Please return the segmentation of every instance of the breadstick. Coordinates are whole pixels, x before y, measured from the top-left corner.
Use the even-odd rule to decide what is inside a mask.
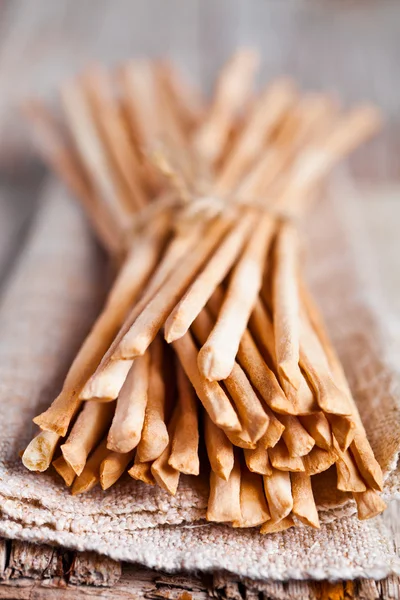
[[[311,476],[325,471],[335,463],[339,458],[337,453],[333,447],[327,451],[322,449],[318,447],[314,447],[309,454],[302,458],[305,469],[305,473]]]
[[[23,110],[31,125],[36,147],[42,157],[73,192],[82,204],[85,211],[101,243],[110,254],[116,256],[120,255],[124,249],[120,228],[115,220],[114,215],[108,208],[95,194],[78,158],[75,151],[63,134],[60,127],[55,121],[46,107],[36,100],[31,100],[23,105]]]
[[[140,171],[138,163],[138,158],[135,152],[123,121],[120,109],[113,89],[111,75],[102,65],[96,64],[86,71],[83,76],[83,84],[88,95],[88,99],[92,106],[93,117],[97,125],[104,144],[108,150],[121,178],[121,182],[126,189],[124,196],[127,204],[133,206],[137,209],[143,208],[147,202],[140,180]]]
[[[243,108],[250,95],[254,72],[258,63],[258,58],[254,51],[244,49],[237,51],[220,73],[213,101],[206,118],[195,134],[193,142],[193,146],[200,159],[209,164],[213,164],[218,159],[222,152],[233,124],[239,113]]]
[[[234,432],[225,430],[225,433],[228,439],[233,445],[243,449],[256,449],[257,443],[252,440],[248,431],[242,428],[241,432]]]
[[[278,521],[268,521],[261,526],[260,533],[263,534],[270,534],[280,532],[288,529],[296,525],[292,517],[290,515]]]
[[[352,416],[347,416],[327,414],[327,419],[331,426],[334,435],[338,443],[341,450],[344,451],[348,449],[353,440],[355,435],[356,425],[354,421]]]
[[[177,379],[179,403],[179,411],[177,419],[177,424],[172,442],[171,451],[168,461],[169,465],[179,472],[190,475],[199,475],[200,466],[198,453],[199,437],[199,429],[197,399],[192,386],[185,374],[181,366],[177,364]]]
[[[60,448],[65,459],[78,476],[82,473],[88,456],[91,451],[101,439],[107,430],[111,422],[114,413],[115,403],[109,403],[103,404],[89,401],[85,403],[83,408],[76,421],[66,441]]]
[[[299,366],[299,346],[300,332],[299,299],[297,281],[298,277],[299,245],[297,232],[295,226],[289,222],[283,222],[279,228],[275,245],[275,257],[272,281],[273,285],[273,320],[275,344],[275,353],[278,373],[281,379],[286,379],[295,389],[299,388],[302,377]]]
[[[138,445],[141,438],[148,396],[150,363],[150,353],[148,352],[135,360],[120,391],[118,398],[114,417],[108,434],[107,443],[108,448],[116,452],[126,453],[132,450]]]
[[[262,277],[267,250],[273,233],[274,221],[269,215],[263,215],[233,271],[223,304],[212,332],[199,352],[198,361],[200,370],[206,378],[212,381],[226,379],[232,370],[242,335],[246,329],[249,318],[261,287]]]
[[[293,411],[293,407],[292,403],[288,401],[279,384],[275,375],[267,365],[258,348],[249,330],[246,329],[241,339],[238,350],[237,357],[237,361],[247,374],[253,386],[259,393],[265,402],[273,409],[284,413]],[[223,292],[219,286],[214,292],[209,301],[207,306],[216,318],[223,301]]]
[[[219,218],[209,225],[207,233],[199,242],[195,250],[187,255],[136,319],[115,350],[113,359],[132,359],[144,353],[154,338],[172,309],[179,300],[196,275],[199,270],[230,228],[232,218],[228,216],[223,218]]]
[[[286,517],[291,513],[293,506],[293,499],[292,495],[290,473],[278,470],[273,467],[271,476],[264,476],[263,478],[264,488],[272,521],[276,522],[280,521]]]
[[[169,91],[172,98],[176,106],[177,113],[186,130],[190,132],[204,118],[205,110],[204,100],[201,95],[199,90],[193,88],[193,86],[189,86],[187,81],[182,78],[174,65],[168,61],[163,60],[158,63],[162,71],[165,85]]]
[[[235,361],[231,374],[224,380],[224,384],[237,409],[243,428],[247,430],[252,441],[255,442],[264,434],[268,426],[269,419],[261,403],[248,380],[246,375],[239,365]],[[194,321],[192,326],[192,330],[200,344],[204,344],[213,328],[213,321],[206,309],[203,309],[198,315]]]
[[[171,494],[175,495],[179,484],[180,472],[169,464],[169,459],[171,452],[172,442],[176,429],[179,411],[179,405],[176,405],[175,409],[168,427],[169,442],[168,444],[162,453],[153,463],[151,467],[151,472],[157,484]]]
[[[269,418],[269,425],[267,430],[258,443],[260,445],[265,449],[274,447],[278,442],[281,438],[285,427],[268,407],[265,407],[265,409]]]
[[[210,491],[207,508],[206,519],[213,522],[231,522],[240,521],[242,517],[240,502],[240,489],[241,473],[239,459],[235,457],[234,466],[227,481],[221,478],[211,471],[210,478]]]
[[[71,81],[61,89],[61,98],[65,116],[73,139],[85,168],[90,176],[94,188],[112,213],[121,231],[125,233],[132,222],[132,212],[119,188],[115,173],[110,164],[103,145],[98,135],[90,108],[82,88],[77,81]]]
[[[106,439],[103,439],[101,443],[97,447],[89,458],[84,468],[78,477],[76,477],[72,485],[71,494],[76,495],[90,490],[100,481],[100,467],[102,463],[110,453],[106,445]]]
[[[320,528],[318,513],[315,503],[310,476],[304,473],[291,473],[291,481],[293,500],[293,507],[292,512],[302,523],[316,528]]]
[[[275,353],[275,343],[272,323],[266,310],[260,299],[255,304],[249,323],[250,330],[265,361],[270,360],[274,369],[277,370],[277,363]],[[271,406],[275,410],[288,414],[309,414],[313,412],[318,408],[313,394],[303,375],[297,390],[287,383],[286,380],[281,381],[287,399],[286,403],[281,402],[282,410],[280,410],[279,405]]]
[[[290,455],[288,450],[283,440],[280,440],[273,448],[269,448],[268,451],[269,458],[271,463],[274,468],[282,471],[301,472],[306,471],[301,457],[294,457]]]
[[[211,419],[218,427],[228,431],[241,431],[241,426],[238,417],[222,387],[216,382],[210,382],[200,374],[197,364],[197,348],[191,336],[190,331],[181,338],[173,343],[173,347],[177,354],[181,364],[186,374],[196,391],[197,395]]]
[[[208,262],[171,313],[165,323],[165,340],[170,343],[184,335],[205,305],[215,289],[225,277],[239,255],[256,221],[255,214],[246,213],[227,235]]]
[[[25,467],[32,471],[41,472],[45,471],[49,467],[61,436],[51,431],[40,431],[31,441],[26,448],[22,455],[22,461]]]
[[[62,455],[61,455],[51,463],[57,472],[62,478],[67,486],[67,488],[71,486],[76,476],[75,472],[69,464],[67,463]]]
[[[213,191],[217,197],[223,196],[232,191],[246,170],[264,149],[265,142],[271,135],[274,129],[293,102],[295,97],[295,89],[292,81],[285,78],[275,80],[269,85],[256,101],[233,149],[230,153],[217,178]]]
[[[70,422],[80,405],[82,396],[88,399],[96,397],[100,390],[89,388],[89,394],[83,394],[83,387],[99,365],[101,359],[121,325],[126,313],[144,285],[156,262],[165,236],[166,223],[165,218],[161,217],[155,221],[150,230],[134,238],[130,250],[109,294],[104,307],[74,360],[70,368],[64,383],[62,391],[45,412],[35,418],[34,422],[44,429],[50,429],[65,437]],[[126,365],[121,365],[117,368],[122,372],[124,382],[127,373]],[[119,394],[114,395],[113,390],[108,389],[104,392],[115,398]]]
[[[332,433],[329,421],[323,412],[318,412],[313,414],[299,417],[299,421],[314,440],[317,446],[325,450],[329,450],[332,445]]]
[[[372,489],[368,489],[363,492],[353,492],[353,498],[355,499],[357,506],[357,511],[358,519],[363,520],[373,518],[382,513],[387,507],[386,503],[382,499],[376,491]]]
[[[123,474],[128,466],[132,461],[134,457],[134,451],[124,453],[116,452],[110,452],[102,462],[100,466],[99,477],[100,475],[100,484],[103,490],[105,490],[112,486]],[[108,446],[108,440],[107,442],[107,448]]]
[[[214,424],[206,412],[204,412],[204,433],[206,448],[212,471],[223,480],[228,481],[234,465],[234,450],[232,444],[222,430]]]
[[[255,450],[244,449],[245,460],[247,467],[251,472],[260,474],[268,476],[272,474],[272,470],[268,455],[268,451],[260,444],[258,444]]]
[[[340,452],[336,446],[339,456],[339,457],[336,463],[337,479],[337,489],[347,492],[364,492],[367,488],[359,473],[352,457],[349,451]]]
[[[290,456],[297,457],[303,456],[309,453],[315,444],[314,440],[307,432],[300,422],[297,417],[286,415],[280,415],[279,418],[285,428],[282,434],[283,439],[289,452]]]
[[[301,316],[300,365],[304,370],[316,393],[318,404],[324,412],[346,416],[351,414],[351,410],[347,395],[338,387],[332,377],[331,373],[325,353],[317,336],[311,326],[307,316],[303,313]]]
[[[264,493],[262,477],[249,471],[244,464],[242,464],[240,486],[240,498],[241,518],[232,522],[232,526],[244,528],[249,527],[255,527],[271,519]]]
[[[176,266],[179,260],[195,246],[199,236],[203,229],[202,224],[193,228],[190,235],[186,233],[176,235],[169,244],[160,262],[154,271],[148,283],[142,296],[132,309],[96,371],[86,384],[81,394],[82,399],[89,399],[93,397],[104,398],[106,394],[112,395],[116,398],[121,388],[132,363],[128,361],[111,361],[110,359],[119,342],[137,317],[155,295]],[[141,254],[136,255],[142,260]]]
[[[373,489],[382,490],[383,484],[383,478],[381,469],[379,464],[375,458],[360,417],[357,406],[354,400],[342,366],[327,333],[320,313],[303,281],[302,283],[302,297],[306,306],[309,317],[323,347],[327,357],[331,371],[336,381],[346,395],[348,399],[351,411],[351,417],[355,424],[354,431],[354,439],[350,446],[352,454],[356,462],[357,467],[365,482]],[[338,428],[334,428],[334,422],[331,422],[334,434],[339,436],[338,442],[342,449],[346,447],[345,443],[353,435],[353,431],[347,427],[343,436],[343,429]],[[341,441],[340,434],[343,438]]]
[[[165,421],[166,417],[166,397],[165,385],[163,377],[163,344],[160,338],[156,338],[153,343],[150,349],[151,362],[147,396],[147,401],[144,422],[141,434],[141,438],[137,449],[138,459],[142,462],[148,462],[157,459],[163,452],[168,445],[169,439],[167,428]]]
[[[155,485],[156,482],[153,475],[152,476],[151,470],[152,462],[140,462],[137,453],[135,454],[134,465],[128,470],[128,474],[134,479],[139,480],[147,484],[151,485]]]

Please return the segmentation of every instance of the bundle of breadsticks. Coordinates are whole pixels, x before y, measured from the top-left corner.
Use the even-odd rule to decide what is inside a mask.
[[[277,79],[255,94],[253,84],[258,58],[252,50],[239,50],[221,70],[210,103],[184,81],[172,65],[163,61],[134,60],[110,71],[95,64],[61,87],[59,105],[50,109],[35,99],[24,105],[40,153],[79,198],[100,240],[111,256],[117,273],[104,307],[71,366],[59,395],[47,410],[33,420],[41,429],[22,454],[23,464],[32,471],[45,471],[51,464],[76,495],[99,485],[106,491],[126,472],[133,478],[176,494],[181,473],[193,476],[208,472],[210,488],[206,519],[239,527],[260,527],[261,534],[279,531],[302,523],[319,528],[319,519],[313,489],[315,476],[330,469],[329,485],[355,499],[360,520],[372,517],[383,511],[381,469],[373,454],[342,367],[302,273],[298,223],[317,195],[325,176],[338,161],[376,131],[381,121],[375,108],[365,105],[345,111],[325,93],[302,93],[289,78]]]

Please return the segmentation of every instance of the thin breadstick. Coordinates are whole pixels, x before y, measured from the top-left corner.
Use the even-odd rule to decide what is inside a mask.
[[[299,245],[297,230],[294,225],[289,222],[283,222],[279,228],[275,245],[275,258],[273,274],[273,320],[275,344],[275,352],[277,367],[280,378],[286,379],[295,389],[299,388],[302,377],[299,366],[300,321],[299,314],[299,298],[297,281],[298,277]]]
[[[358,519],[363,520],[373,518],[382,513],[387,507],[387,505],[376,491],[368,488],[365,492],[353,492],[353,498],[355,499],[357,506],[357,511]]]
[[[137,317],[155,295],[176,266],[179,260],[195,246],[199,236],[203,229],[203,225],[193,227],[190,234],[184,233],[175,236],[169,244],[160,262],[154,271],[146,287],[143,295],[133,307],[116,337],[105,355],[96,371],[84,387],[81,395],[82,399],[98,398],[117,397],[132,363],[128,360],[122,361],[111,361],[110,359],[119,342]],[[137,252],[136,256],[143,260],[141,254]]]
[[[301,424],[297,417],[286,415],[280,415],[279,418],[284,426],[285,428],[282,434],[283,439],[289,452],[290,456],[297,457],[303,456],[309,453],[315,444],[314,439],[308,434],[306,430]]]
[[[217,320],[212,332],[199,352],[198,361],[199,367],[204,376],[213,381],[224,379],[229,375],[232,370],[242,335],[247,328],[247,324],[258,295],[262,281],[262,277],[266,255],[273,232],[274,226],[274,220],[268,215],[263,215],[260,219],[252,236],[242,254],[232,273],[227,291]]]
[[[302,280],[302,297],[306,306],[310,320],[317,334],[326,354],[330,369],[336,381],[343,391],[347,396],[351,410],[351,417],[355,425],[353,432],[347,421],[341,423],[342,427],[338,427],[334,428],[335,423],[331,422],[334,435],[339,437],[338,441],[341,449],[346,448],[346,444],[354,432],[354,438],[350,446],[352,454],[356,462],[357,467],[366,483],[373,489],[382,490],[383,484],[383,479],[381,467],[375,458],[360,417],[357,406],[354,400],[342,366],[335,350],[330,340],[324,325],[323,320],[315,303]]]
[[[60,439],[59,435],[51,431],[40,431],[31,441],[26,448],[22,455],[22,461],[25,467],[32,471],[41,472],[45,471],[49,467]]]
[[[74,360],[65,379],[62,391],[45,412],[35,418],[34,422],[44,429],[50,429],[65,437],[69,424],[79,408],[83,391],[83,387],[99,365],[100,361],[118,330],[131,304],[135,299],[149,276],[158,258],[160,249],[166,234],[166,219],[162,217],[152,224],[151,231],[147,231],[133,239],[130,250],[109,294],[104,307]],[[98,390],[92,389],[87,398],[96,397]],[[123,382],[126,377],[127,369],[123,374]]]
[[[215,289],[225,277],[239,255],[256,221],[255,214],[248,213],[244,215],[228,234],[222,242],[214,254],[200,273],[171,313],[165,323],[165,340],[170,343],[184,335],[207,302]]]
[[[156,482],[153,475],[152,476],[151,470],[152,462],[139,462],[137,452],[135,455],[134,465],[128,470],[128,474],[134,479],[139,480],[147,484],[151,485],[155,485]]]
[[[240,486],[240,498],[241,518],[232,522],[232,526],[244,528],[257,526],[271,519],[264,493],[262,477],[250,471],[242,464]]]
[[[311,476],[325,471],[335,463],[338,459],[338,455],[334,448],[327,451],[322,449],[318,447],[314,447],[309,454],[302,458],[305,469],[305,473]]]
[[[256,442],[265,432],[269,423],[269,419],[260,401],[241,367],[235,362],[230,375],[224,380],[224,384],[235,405],[243,427],[249,433],[251,441]],[[213,328],[213,320],[206,309],[202,309],[192,324],[192,330],[200,344],[204,344]]]
[[[248,431],[242,428],[241,432],[234,432],[225,430],[225,433],[228,439],[233,445],[243,449],[256,449],[257,443],[252,440]]]
[[[261,526],[260,533],[263,534],[270,534],[280,532],[288,529],[295,526],[295,523],[292,517],[290,515],[278,521],[268,521]]]
[[[273,468],[271,476],[264,476],[263,479],[265,493],[268,503],[269,510],[271,518],[274,522],[280,521],[286,517],[291,513],[293,506],[293,499],[292,495],[290,473],[278,470]]]
[[[213,522],[233,522],[238,521],[242,518],[240,503],[240,487],[241,473],[239,459],[236,456],[233,468],[227,481],[221,478],[211,471],[210,476],[210,491],[207,508],[206,519]]]
[[[134,129],[137,133],[139,138],[138,142],[141,149],[145,152],[149,151],[161,138],[161,115],[159,103],[160,101],[157,91],[156,71],[150,61],[146,60],[132,60],[121,67],[120,74],[124,89],[126,90],[125,99],[130,118],[134,124]]]
[[[122,475],[134,458],[134,451],[124,453],[116,452],[110,452],[102,462],[100,466],[99,476],[100,478],[100,484],[103,490],[105,490],[112,486]],[[107,448],[108,446],[108,440],[107,442]]]
[[[218,197],[223,196],[232,191],[245,171],[264,149],[265,140],[270,136],[274,129],[293,102],[295,97],[295,89],[292,81],[285,78],[275,80],[271,85],[269,85],[256,101],[254,105],[236,144],[230,154],[217,179],[213,192]]]
[[[45,162],[50,165],[60,178],[72,191],[82,204],[88,216],[101,243],[110,254],[118,256],[124,250],[121,232],[112,212],[108,208],[97,196],[94,192],[81,165],[74,149],[70,144],[46,107],[36,100],[31,100],[23,105],[23,112],[30,122],[36,146]]]
[[[183,337],[173,343],[173,347],[177,354],[181,364],[186,374],[196,391],[197,395],[211,419],[217,426],[225,430],[236,431],[241,431],[241,425],[237,415],[222,387],[216,382],[209,382],[206,378],[202,376],[198,368],[197,361],[197,357],[198,353],[197,348],[189,331]]]
[[[67,488],[71,486],[76,476],[75,472],[69,464],[67,463],[62,455],[61,455],[51,463],[57,472],[62,478],[67,486]]]
[[[259,441],[258,444],[265,448],[271,448],[275,446],[281,438],[284,431],[285,427],[268,407],[264,407],[269,417],[269,425],[266,432]]]
[[[258,63],[258,57],[253,51],[245,49],[238,50],[220,73],[212,105],[204,122],[196,132],[193,142],[194,148],[199,157],[207,163],[211,164],[215,162],[221,154],[226,142],[232,126],[239,113],[243,108],[250,94],[254,72]]]
[[[110,453],[106,445],[106,439],[103,439],[91,455],[88,460],[84,468],[78,477],[76,477],[72,485],[71,494],[76,495],[90,490],[100,481],[100,467],[102,463]]]
[[[247,328],[241,339],[238,350],[237,356],[237,360],[248,376],[253,386],[259,393],[264,401],[273,409],[284,413],[293,411],[293,405],[288,400],[279,384],[275,375],[267,365],[258,348],[249,330]],[[217,316],[223,301],[223,293],[221,288],[217,288],[214,292],[209,301],[207,306],[215,317]]]
[[[148,396],[150,364],[150,353],[148,352],[142,356],[135,359],[119,394],[114,417],[108,434],[107,443],[109,449],[121,453],[126,453],[132,450],[138,445],[141,438]]]
[[[76,81],[72,81],[62,87],[61,92],[61,100],[68,125],[81,159],[96,191],[109,208],[122,232],[125,232],[132,222],[132,212],[126,203],[116,179],[115,173],[110,164],[103,145],[98,135],[90,108],[81,85]]]
[[[368,486],[377,491],[382,491],[383,487],[383,477],[381,468],[375,457],[363,427],[357,423],[354,439],[350,446],[351,453],[356,463],[357,467]]]
[[[157,484],[171,494],[175,495],[179,484],[180,472],[169,464],[169,460],[172,444],[172,440],[174,436],[178,419],[179,405],[176,405],[175,409],[168,427],[169,442],[168,444],[162,453],[153,463],[151,467],[151,472]]]
[[[231,216],[227,215],[226,217],[216,219],[209,227],[206,234],[199,242],[195,250],[185,257],[161,288],[136,319],[128,331],[123,337],[114,352],[113,359],[132,359],[144,353],[165,321],[168,315],[191,283],[197,273],[209,256],[215,249],[229,229],[231,224]]]
[[[181,366],[177,364],[177,381],[179,401],[179,411],[174,436],[172,440],[171,452],[168,462],[170,466],[182,473],[190,475],[198,475],[200,468],[198,452],[199,438],[199,430],[197,398],[193,388]]]
[[[275,353],[275,345],[273,327],[269,316],[260,299],[255,304],[249,323],[250,329],[265,361],[270,360],[275,370],[277,370],[277,363]],[[300,381],[299,387],[297,390],[290,385],[285,380],[281,381],[287,399],[285,403],[281,402],[282,410],[279,408],[279,404],[272,406],[273,409],[286,414],[309,414],[315,411],[318,407],[311,389],[303,376]]]
[[[347,416],[327,414],[327,418],[332,428],[332,431],[338,443],[341,450],[344,451],[348,449],[354,438],[356,429],[356,424],[352,416]]]
[[[260,474],[268,476],[272,474],[272,468],[269,459],[268,455],[268,451],[260,444],[258,444],[256,449],[252,450],[245,449],[244,452],[245,460],[247,467],[251,472]]]
[[[347,492],[361,492],[366,491],[367,487],[362,479],[351,455],[349,451],[342,452],[336,447],[339,457],[336,463],[337,479],[337,489]]]
[[[332,433],[329,421],[323,412],[318,412],[313,414],[299,417],[299,421],[314,440],[317,446],[325,450],[329,450],[332,445]]]
[[[302,523],[316,528],[320,528],[318,513],[315,503],[311,482],[311,477],[304,473],[291,473],[291,480],[293,500],[293,507],[292,512]]]
[[[205,109],[204,100],[198,90],[193,88],[193,86],[189,86],[187,81],[181,77],[174,64],[164,60],[159,63],[162,70],[165,85],[169,91],[171,96],[176,106],[177,113],[186,130],[191,131],[194,126],[198,125],[203,118],[205,113]]]
[[[332,377],[329,365],[323,348],[306,315],[303,313],[300,320],[301,324],[300,357],[300,365],[304,370],[316,394],[318,403],[322,410],[327,413],[337,414],[346,416],[351,414],[351,408],[347,396],[336,384]]]
[[[212,471],[219,477],[227,482],[234,465],[234,450],[232,444],[222,430],[214,424],[206,412],[204,412],[204,433],[206,448]]]
[[[137,447],[137,452],[140,462],[148,462],[157,459],[163,452],[168,445],[169,439],[167,428],[165,421],[166,417],[166,396],[165,383],[163,377],[163,344],[160,338],[156,338],[153,343],[150,349],[151,362],[145,416],[139,444]]]
[[[97,64],[91,66],[83,75],[82,80],[93,110],[93,116],[105,144],[121,177],[123,184],[129,194],[124,194],[127,204],[132,205],[137,209],[143,208],[147,203],[145,195],[139,180],[140,174],[138,159],[133,147],[122,118],[121,112],[113,88],[113,82],[110,74],[102,65]]]
[[[282,471],[301,472],[306,471],[301,457],[294,457],[290,455],[288,450],[283,440],[280,440],[273,448],[269,448],[268,451],[269,458],[271,463],[274,468]]]
[[[66,441],[60,448],[65,459],[79,477],[85,466],[86,460],[90,452],[101,439],[107,430],[111,422],[114,413],[115,403],[109,403],[103,404],[89,401],[85,403],[83,408],[76,421]]]

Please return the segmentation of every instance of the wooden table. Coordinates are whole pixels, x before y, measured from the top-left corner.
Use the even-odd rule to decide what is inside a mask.
[[[32,2],[1,0],[0,12],[0,201],[9,204],[12,218],[7,226],[0,229],[0,248],[7,246],[0,264],[0,286],[5,283],[28,230],[45,172],[33,159],[15,105],[30,92],[49,96],[62,78],[74,72],[92,58],[112,62],[138,54],[154,56],[167,53],[207,89],[219,65],[238,44],[250,44],[260,48],[264,60],[263,79],[282,73],[294,74],[303,86],[337,90],[345,101],[372,100],[382,107],[388,122],[385,132],[379,139],[358,152],[350,164],[360,182],[389,182],[392,192],[381,202],[365,188],[365,215],[375,254],[380,262],[380,284],[391,308],[400,312],[400,255],[397,250],[400,218],[400,125],[398,67],[400,28],[400,3],[396,0],[358,0],[108,0],[38,0]],[[272,599],[400,598],[399,581],[394,578],[380,582],[367,580],[332,584],[308,582],[267,583],[261,588],[223,574],[198,576],[178,575],[170,576],[133,565],[121,564],[96,555],[0,540],[0,598],[44,598],[77,599],[86,597],[200,599],[209,595],[236,600],[259,598]],[[400,547],[400,531],[398,506],[394,503],[385,517]]]

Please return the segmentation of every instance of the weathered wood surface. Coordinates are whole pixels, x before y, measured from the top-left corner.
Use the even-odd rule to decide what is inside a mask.
[[[360,580],[353,582],[278,582],[266,582],[257,585],[250,582],[238,582],[231,574],[217,574],[189,575],[185,574],[169,575],[132,565],[118,563],[91,553],[76,553],[52,548],[2,540],[0,544],[0,564],[5,546],[8,558],[0,565],[0,599],[42,600],[76,600],[87,598],[103,598],[115,600],[124,600],[141,598],[179,600],[205,600],[210,597],[233,600],[399,600],[399,579],[393,577],[382,581]]]
[[[21,248],[33,216],[43,177],[43,169],[28,160],[26,129],[18,115],[17,104],[28,94],[50,96],[59,82],[93,59],[114,63],[138,54],[154,56],[166,53],[180,63],[193,79],[208,89],[219,65],[238,44],[252,44],[260,49],[263,57],[263,79],[285,72],[295,75],[304,87],[336,89],[345,101],[368,99],[376,102],[384,112],[388,124],[383,135],[358,153],[352,163],[355,173],[367,180],[398,179],[400,171],[400,113],[398,106],[400,81],[397,76],[400,45],[400,2],[396,0],[335,0],[167,0],[35,0],[0,0],[0,286],[4,283]],[[268,582],[256,587],[249,582],[239,583],[229,575],[171,576],[132,565],[122,564],[96,555],[0,540],[0,598],[77,600],[92,597],[112,598],[166,598],[184,600],[199,600],[211,596],[232,600],[391,599],[400,598],[399,581],[394,577],[381,582],[365,580],[352,583]],[[381,202],[366,193],[366,218],[379,265],[382,289],[394,311],[400,306],[400,255],[397,250],[400,215],[399,187],[394,186],[392,199]],[[400,520],[397,508],[394,504],[385,516],[398,547],[400,543]]]

